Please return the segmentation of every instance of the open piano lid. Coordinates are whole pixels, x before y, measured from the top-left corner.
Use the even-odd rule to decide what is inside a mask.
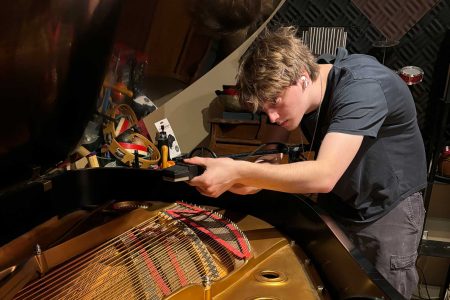
[[[58,1],[44,0],[46,1],[11,1],[2,5],[2,11],[0,35],[0,93],[3,107],[0,119],[0,168],[3,180],[0,186],[4,187],[31,178],[34,166],[46,167],[54,164],[65,158],[78,142],[88,121],[95,109],[96,99],[99,92],[114,40],[115,30],[119,18],[120,6],[119,0],[82,1],[78,0]]]

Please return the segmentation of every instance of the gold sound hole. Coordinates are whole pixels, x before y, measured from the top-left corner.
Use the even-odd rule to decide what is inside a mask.
[[[285,274],[281,272],[277,271],[269,270],[265,270],[258,272],[255,276],[258,281],[263,282],[271,283],[276,282],[281,282],[286,281],[287,278]]]
[[[261,275],[264,277],[270,280],[274,280],[279,278],[279,274],[274,272],[265,272]]]

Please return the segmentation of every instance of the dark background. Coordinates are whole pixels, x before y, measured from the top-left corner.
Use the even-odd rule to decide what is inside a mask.
[[[381,40],[394,39],[400,42],[395,46],[386,48],[384,64],[394,70],[410,65],[420,67],[424,72],[424,78],[422,83],[410,86],[416,105],[419,125],[428,150],[431,136],[436,130],[436,122],[440,118],[438,104],[439,98],[443,96],[448,67],[450,59],[450,0],[437,1],[423,0],[396,1],[392,0],[365,1],[333,0],[335,1],[317,0],[304,1],[288,0],[272,20],[272,25],[294,25],[301,28],[310,26],[317,27],[325,26],[334,27],[344,27],[347,32],[347,48],[350,53],[361,53],[375,55],[381,62],[383,55],[382,48],[373,47],[373,43]],[[450,128],[447,124],[444,145],[448,145],[450,140]]]

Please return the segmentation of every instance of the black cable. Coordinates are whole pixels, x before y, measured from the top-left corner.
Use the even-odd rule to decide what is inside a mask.
[[[304,150],[303,145],[289,146],[284,143],[280,142],[268,142],[260,145],[257,148],[251,152],[238,153],[234,154],[220,155],[220,157],[226,157],[234,159],[240,159],[244,160],[256,155],[264,155],[281,153],[289,155],[289,161],[291,162],[308,160],[303,154]],[[206,157],[203,152],[208,152],[213,159],[219,157],[214,151],[207,147],[196,147],[187,155],[187,159],[193,157],[196,152],[201,152],[200,157]],[[279,146],[275,149],[269,149],[261,150],[268,145],[275,145]],[[298,157],[294,158],[294,154],[298,154]]]
[[[279,142],[267,142],[269,143],[264,143],[259,146],[247,156],[243,158],[247,158],[255,155],[263,148],[269,145],[275,145],[282,146],[285,150],[285,152],[280,151],[280,149],[278,146],[276,150],[280,152],[275,152],[278,153],[288,153],[289,148],[286,144]],[[275,150],[274,148],[273,150]]]
[[[218,157],[214,151],[207,147],[197,147],[190,151],[187,158],[191,158],[196,151],[201,151],[201,157],[204,157],[206,156],[203,156],[204,152],[205,151],[209,153],[210,153],[212,158],[216,158]]]
[[[416,264],[416,270],[417,268],[420,272],[422,276],[423,281],[425,286],[425,289],[427,294],[428,300],[431,300],[430,294],[428,288],[428,286],[425,275],[422,268],[418,266],[417,262]],[[419,297],[421,300],[422,298],[420,290],[420,285],[418,287]],[[420,279],[419,282],[420,284]]]

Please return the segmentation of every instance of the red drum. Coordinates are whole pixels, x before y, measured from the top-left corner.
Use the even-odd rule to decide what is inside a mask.
[[[405,66],[398,71],[399,75],[408,85],[412,85],[420,83],[422,81],[424,74],[423,70],[421,68],[414,66]]]
[[[445,146],[439,158],[438,165],[438,171],[441,176],[450,177],[450,146]]]

